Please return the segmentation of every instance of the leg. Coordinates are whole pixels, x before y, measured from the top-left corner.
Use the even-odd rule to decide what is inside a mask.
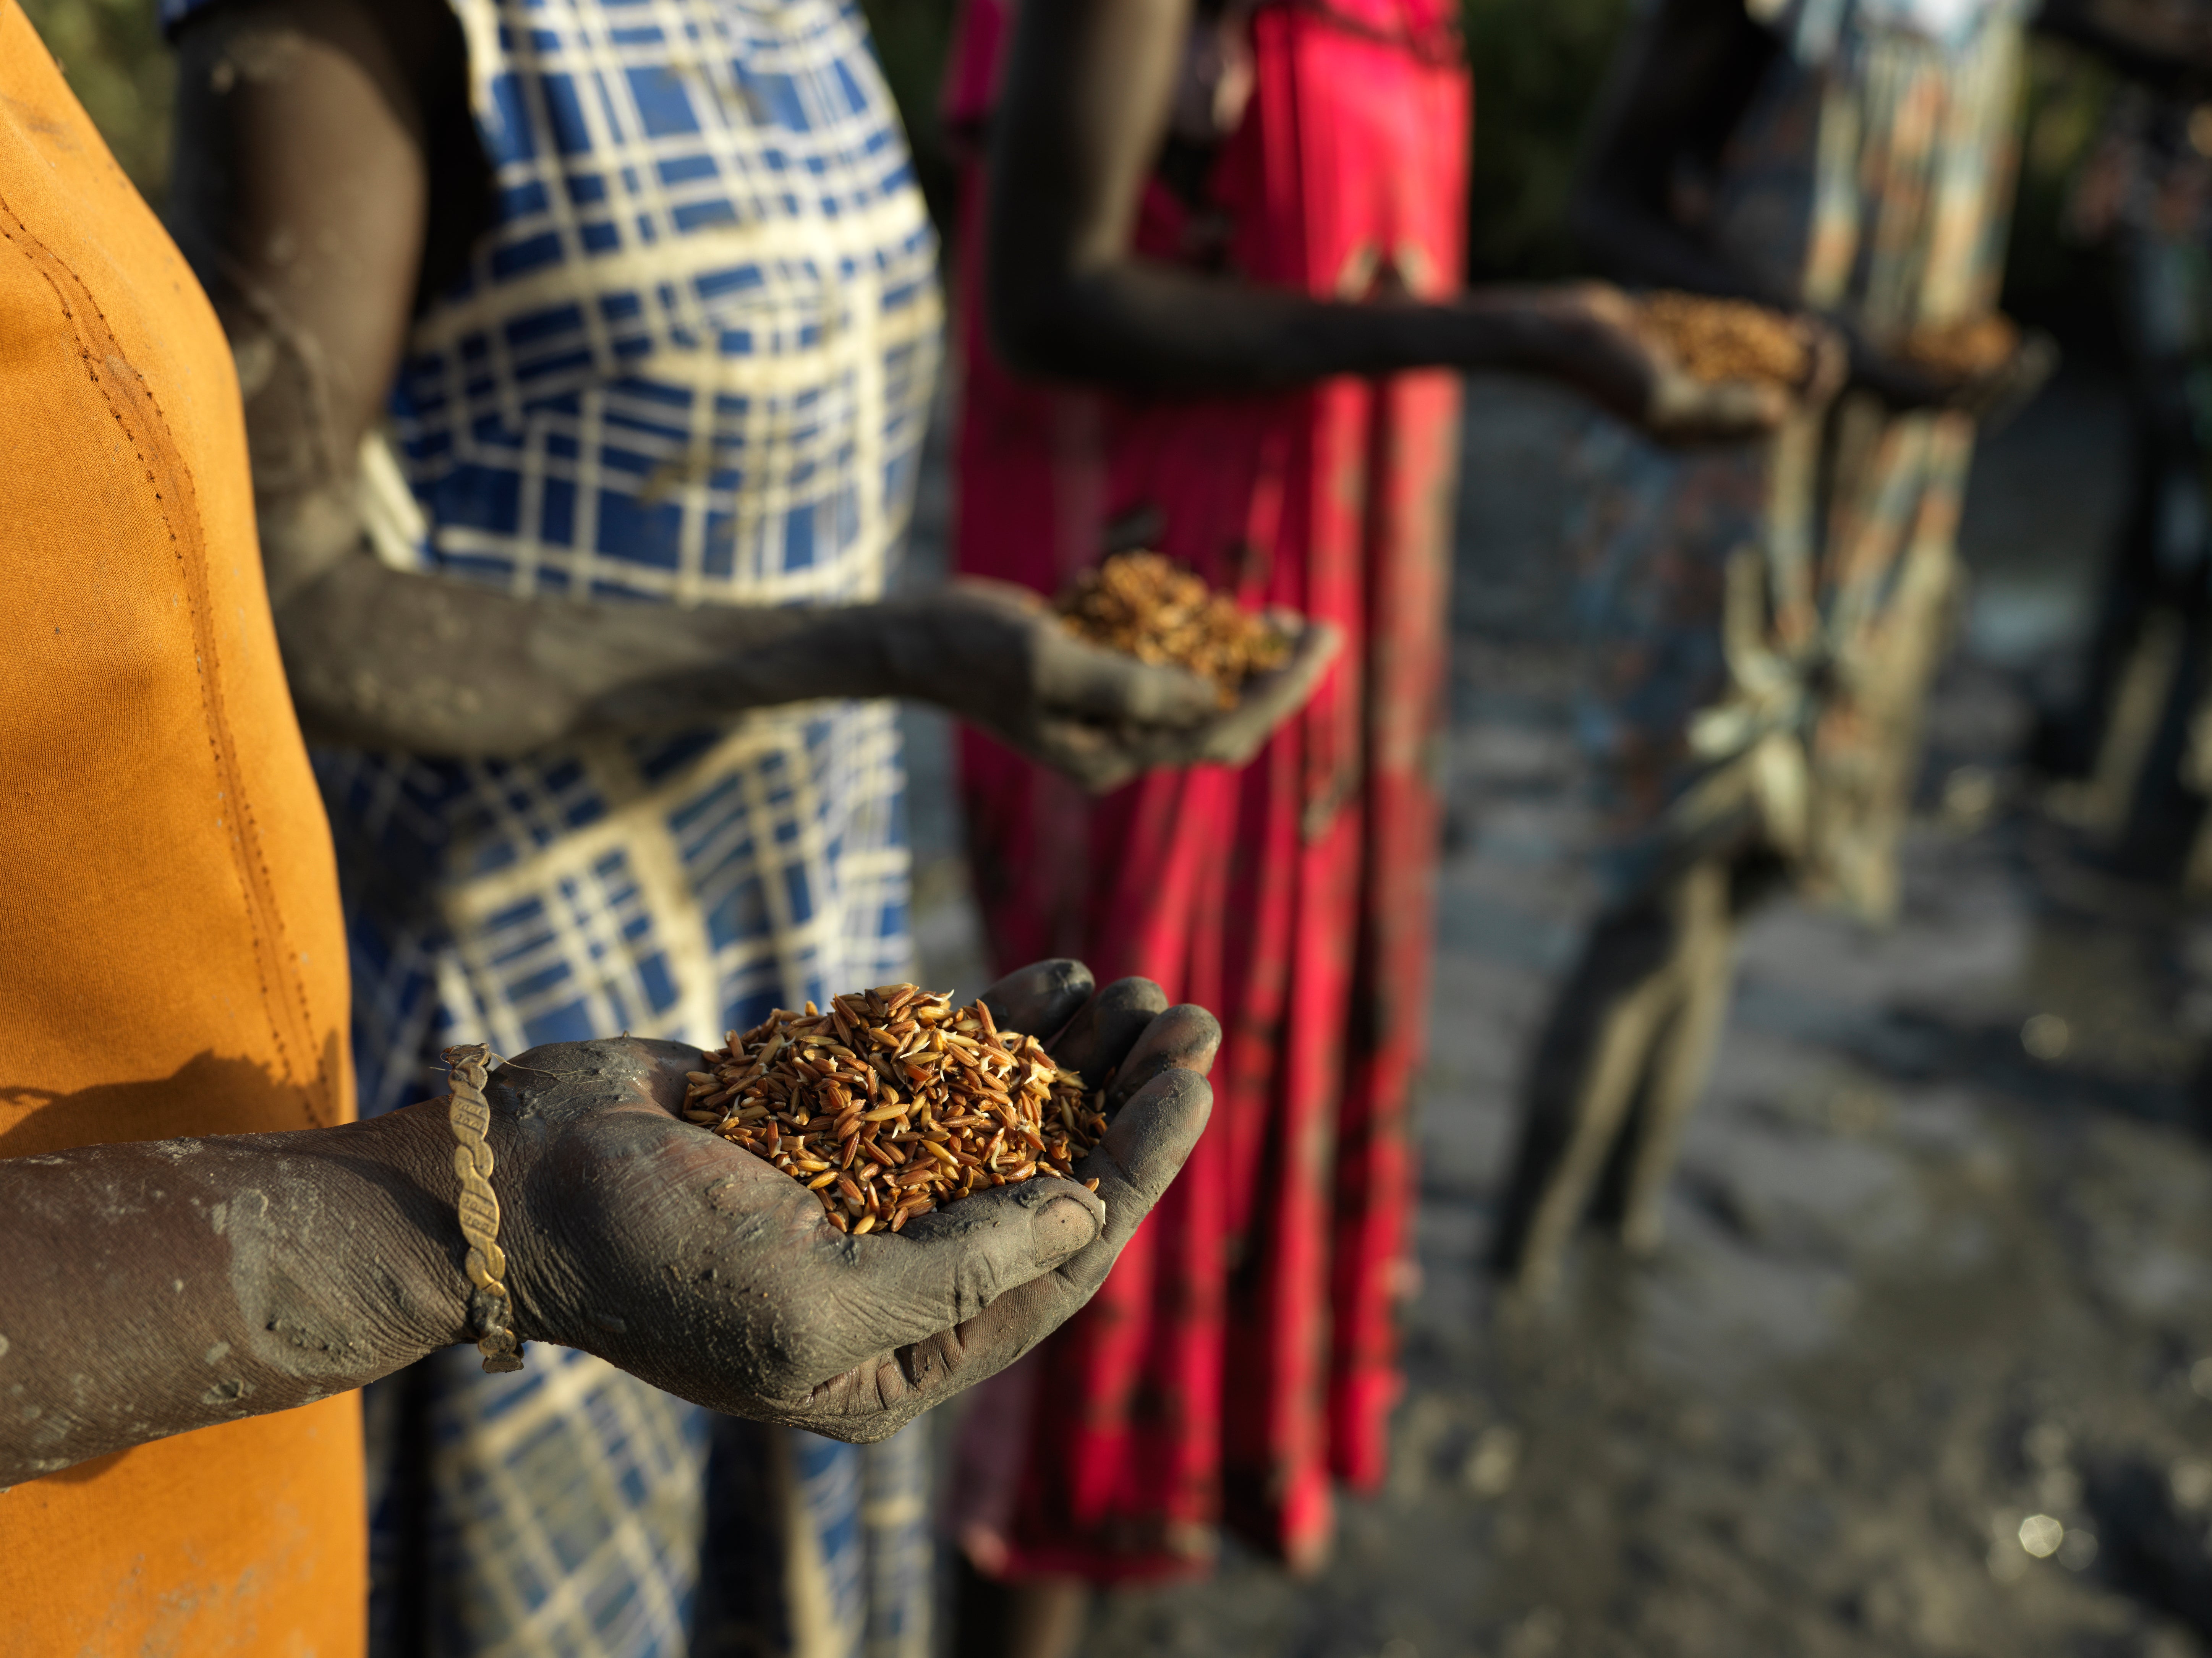
[[[1732,995],[1735,924],[1729,869],[1717,859],[1694,867],[1675,890],[1678,947],[1671,966],[1678,999],[1654,1047],[1645,1089],[1632,1123],[1624,1157],[1620,1229],[1624,1243],[1632,1253],[1647,1254],[1656,1248],[1662,1234],[1661,1199],[1674,1166],[1689,1117],[1704,1092]]]
[[[1601,917],[1555,1003],[1532,1065],[1519,1145],[1492,1254],[1492,1266],[1525,1294],[1540,1297],[1551,1290],[1568,1238],[1582,1218],[1649,1064],[1653,1044],[1673,1004],[1676,927],[1672,888]]]

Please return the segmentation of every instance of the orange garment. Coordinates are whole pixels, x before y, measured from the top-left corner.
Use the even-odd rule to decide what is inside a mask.
[[[14,0],[0,0],[0,1157],[97,1143],[333,1125],[351,1114],[345,956],[331,841],[285,689],[258,559],[240,395],[223,333],[184,260],[113,161]],[[160,1441],[19,1485],[0,1497],[0,1651],[18,1654],[357,1654],[364,1646],[365,1546],[358,1402],[348,1397]]]

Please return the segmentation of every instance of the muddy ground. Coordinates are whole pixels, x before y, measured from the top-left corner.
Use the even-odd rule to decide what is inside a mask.
[[[1449,851],[1443,872],[1434,1052],[1422,1090],[1421,1289],[1407,1321],[1408,1384],[1387,1491],[1344,1505],[1335,1563],[1308,1583],[1233,1556],[1214,1584],[1116,1595],[1096,1609],[1083,1654],[1331,1658],[1781,1658],[1784,1655],[2191,1655],[2212,1652],[2212,1155],[2191,1084],[2212,1027],[2212,919],[2116,873],[2045,813],[2017,762],[2036,693],[2068,672],[2093,569],[2120,507],[2120,410],[2109,381],[2078,370],[1984,450],[1963,540],[1978,581],[1961,652],[1941,683],[1901,922],[1880,936],[1782,902],[1749,926],[1739,993],[1711,1092],[1691,1132],[1659,1256],[1638,1263],[1586,1236],[1556,1303],[1534,1314],[1500,1303],[1476,1267],[1493,1216],[1521,1057],[1595,897],[1582,855],[1592,822],[1572,727],[1574,665],[1565,574],[1554,552],[1567,502],[1560,462],[1583,417],[1566,400],[1498,380],[1474,385],[1457,577]],[[921,717],[913,725],[922,945],[933,977],[969,988],[981,975],[944,785],[944,731]]]

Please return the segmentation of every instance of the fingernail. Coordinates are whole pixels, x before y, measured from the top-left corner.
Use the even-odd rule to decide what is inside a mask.
[[[1087,1246],[1097,1236],[1098,1223],[1092,1212],[1073,1199],[1063,1197],[1051,1202],[1036,1214],[1033,1219],[1033,1250],[1040,1266],[1053,1266]]]

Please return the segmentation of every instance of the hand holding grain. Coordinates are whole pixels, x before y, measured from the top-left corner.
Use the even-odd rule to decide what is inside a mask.
[[[1023,969],[984,995],[999,1026],[1048,1035],[1053,1058],[1103,1097],[1109,1127],[1066,1178],[1041,1174],[911,1216],[898,1233],[840,1231],[816,1193],[769,1163],[678,1115],[702,1055],[682,1045],[626,1039],[534,1049],[496,1072],[490,1084],[517,1328],[524,1337],[583,1347],[670,1391],[715,1409],[854,1440],[872,1440],[1021,1356],[1085,1302],[1194,1145],[1212,1102],[1206,1078],[1219,1031],[1202,1009],[1173,1008],[1148,981],[1121,981],[1097,993],[1080,964],[1057,961]]]

